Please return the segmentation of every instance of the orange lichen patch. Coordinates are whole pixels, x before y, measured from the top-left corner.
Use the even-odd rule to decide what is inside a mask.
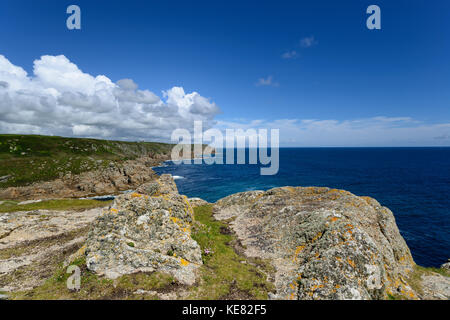
[[[192,218],[193,220],[194,218],[194,211],[191,205],[189,203],[188,207],[188,211],[190,215]]]
[[[170,217],[170,218],[176,225],[178,222],[178,218],[174,217]]]
[[[180,258],[180,265],[184,266],[188,266],[190,263],[186,260],[182,258]]]
[[[142,194],[139,194],[134,192],[134,193],[131,194],[131,197],[134,198],[138,198],[142,197]]]
[[[338,193],[345,194],[349,192],[346,191],[341,189],[337,189],[333,188],[334,189],[331,189],[327,192],[332,193]]]
[[[339,217],[333,216],[331,218],[330,216],[330,221],[333,222],[334,222],[340,219]]]
[[[339,289],[340,287],[340,285],[338,284],[334,286],[336,287],[334,288]]]
[[[304,250],[305,246],[303,245],[301,246],[297,246],[296,250],[294,254],[293,261],[295,262],[297,259],[298,254]]]
[[[297,279],[298,281],[302,279],[302,274],[301,273],[297,275]]]
[[[262,193],[257,195],[252,199],[250,199],[251,204],[254,204],[255,203],[264,196],[264,193]]]
[[[364,200],[369,204],[372,204],[370,203],[374,200],[370,197],[366,196],[361,196],[360,198]]]
[[[352,236],[353,232],[352,229],[354,229],[354,226],[352,224],[348,224],[344,226],[348,229],[347,230],[346,232],[347,232]],[[352,240],[353,238],[351,236],[351,238]]]
[[[113,213],[118,213],[118,210],[114,208],[112,208],[109,210]]]
[[[288,186],[283,188],[284,189],[285,189],[293,193],[296,191],[296,188]]]
[[[320,238],[322,236],[322,232],[319,232],[311,241],[313,242]]]
[[[356,266],[355,262],[349,258],[348,257],[347,261],[354,269]]]
[[[87,245],[86,244],[84,245],[77,251],[75,255],[77,256],[81,256],[85,255],[86,249],[87,249]]]
[[[315,285],[311,287],[311,291],[313,292],[320,288],[322,288],[325,286],[322,284],[318,285]]]
[[[190,228],[186,227],[187,228],[182,228],[182,231],[186,233],[189,233],[190,232]]]
[[[193,220],[194,216],[194,211],[187,197],[188,196],[182,195],[183,199],[184,203],[185,201],[186,207],[185,206],[184,211],[189,213]]]

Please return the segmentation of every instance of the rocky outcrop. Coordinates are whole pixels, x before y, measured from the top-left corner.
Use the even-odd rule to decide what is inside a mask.
[[[157,181],[143,185],[134,193],[122,195],[116,198],[112,207],[97,218],[92,229],[89,234],[86,244],[83,249],[88,269],[110,278],[116,278],[125,274],[160,271],[173,275],[180,283],[192,285],[196,279],[196,270],[202,263],[201,251],[199,245],[191,237],[191,228],[194,218],[192,209],[186,197],[178,194],[175,183],[170,175],[163,175]]]
[[[56,267],[66,255],[74,252],[80,248],[86,240],[89,227],[98,215],[102,212],[101,208],[82,211],[61,211],[39,210],[24,212],[0,213],[0,291],[10,291],[27,290],[42,284],[46,279],[52,275]]]
[[[408,275],[413,271],[414,263],[409,250],[397,227],[392,212],[370,197],[358,197],[346,191],[326,188],[283,187],[265,191],[253,191],[235,194],[218,201],[215,206],[215,217],[222,220],[234,219],[230,224],[245,248],[245,254],[249,256],[270,259],[277,271],[275,276],[276,294],[271,298],[280,299],[384,299],[391,295],[399,295],[409,298],[417,298],[416,293],[408,283]]]
[[[202,199],[197,197],[192,197],[194,198],[188,198],[189,202],[193,208],[209,204],[208,202]]]
[[[392,212],[370,197],[359,197],[342,190],[323,188],[284,187],[263,191],[252,191],[235,194],[220,200],[214,204],[215,219],[226,221],[231,228],[224,227],[219,231],[229,235],[233,232],[238,236],[226,244],[250,258],[246,263],[271,263],[274,268],[264,268],[267,281],[274,282],[276,290],[268,297],[275,299],[377,299],[397,298],[418,299],[450,299],[450,279],[444,265],[442,270],[423,268],[415,265],[408,248],[397,227]],[[154,295],[164,299],[187,298],[191,289],[200,289],[203,282],[198,276],[202,262],[202,253],[198,244],[191,238],[191,230],[206,232],[210,228],[194,220],[192,207],[209,204],[199,198],[188,198],[179,194],[173,178],[169,175],[163,175],[158,179],[142,183],[135,192],[118,195],[110,207],[79,211],[60,211],[38,210],[26,212],[0,213],[0,292],[21,291],[39,286],[55,272],[63,261],[65,268],[76,259],[84,258],[88,269],[102,276],[114,279],[126,274],[160,272],[172,275],[177,281],[176,292],[164,294],[154,291],[136,290],[135,294]]]
[[[448,270],[450,270],[450,259],[447,260],[449,261],[441,265],[441,268]]]
[[[56,180],[44,182],[34,183],[32,185],[23,187],[11,187],[4,189],[0,189],[0,199],[38,199],[61,198],[77,198],[98,195],[111,194],[125,190],[134,189],[143,184],[156,179],[158,177],[151,168],[152,167],[167,159],[167,156],[161,155],[156,155],[152,157],[144,157],[133,160],[129,160],[122,163],[110,162],[107,167],[75,175],[69,174]]]
[[[437,273],[429,273],[427,274],[423,274],[420,278],[420,288],[421,290],[420,295],[422,299],[427,300],[450,300],[450,278]]]

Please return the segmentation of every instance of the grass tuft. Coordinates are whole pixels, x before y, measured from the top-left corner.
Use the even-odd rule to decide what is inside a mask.
[[[173,277],[167,274],[158,272],[152,273],[140,273],[122,276],[114,281],[95,274],[87,269],[85,258],[79,258],[71,264],[79,267],[81,271],[81,286],[79,291],[72,291],[67,288],[67,279],[71,276],[61,262],[56,268],[52,276],[41,285],[31,290],[11,294],[11,299],[33,299],[37,300],[72,299],[80,300],[95,299],[158,299],[158,293],[179,292],[176,290],[183,290],[187,295],[182,295],[189,299],[268,299],[268,293],[275,290],[274,285],[268,279],[267,275],[273,275],[275,269],[268,263],[260,259],[252,259],[239,254],[234,247],[238,243],[235,235],[228,227],[227,223],[214,220],[211,205],[194,208],[195,220],[192,236],[199,244],[203,253],[203,264],[199,269],[199,279],[196,284],[190,287],[183,286],[177,283]],[[142,290],[144,294],[137,294],[136,290]],[[133,242],[129,242],[128,246],[134,246]]]
[[[42,210],[82,210],[108,206],[113,201],[104,201],[85,199],[58,199],[54,200],[50,200],[32,203],[21,205],[16,201],[5,201],[0,204],[0,213],[11,212],[25,211]]]
[[[428,267],[423,267],[415,264],[413,272],[409,275],[408,283],[409,283],[413,290],[420,294],[423,294],[422,281],[422,276],[425,275],[431,275],[436,273],[441,275],[443,276],[450,277],[450,271],[445,269],[440,268]]]
[[[193,231],[192,238],[198,242],[203,252],[203,259],[204,265],[200,268],[201,272],[201,280],[199,286],[194,289],[191,298],[202,299],[268,299],[268,292],[274,291],[274,286],[271,282],[267,281],[267,274],[273,273],[273,268],[268,263],[258,259],[253,260],[238,254],[235,250],[232,245],[236,240],[236,236],[230,232],[223,232],[228,229],[228,225],[224,222],[218,221],[213,218],[211,205],[196,207],[194,210],[196,222]],[[206,255],[204,249],[208,250]]]
[[[177,284],[172,276],[158,272],[152,273],[139,273],[130,275],[126,275],[114,280],[101,277],[88,270],[87,271],[85,257],[76,260],[71,264],[79,267],[81,271],[81,279],[80,290],[76,291],[69,290],[67,287],[67,280],[72,275],[66,272],[67,269],[60,265],[55,274],[42,285],[29,291],[15,293],[11,294],[11,299],[28,300],[28,299],[39,300],[58,300],[62,299],[69,300],[94,300],[137,299],[154,300],[158,299],[157,295],[150,292],[165,290]],[[137,290],[149,291],[149,294],[136,294]]]

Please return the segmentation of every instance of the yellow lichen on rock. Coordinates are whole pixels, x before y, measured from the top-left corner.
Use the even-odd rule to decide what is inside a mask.
[[[191,263],[190,262],[182,258],[180,258],[180,264],[183,266],[187,266]]]

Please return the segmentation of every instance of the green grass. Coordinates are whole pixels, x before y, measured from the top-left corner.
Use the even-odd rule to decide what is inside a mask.
[[[272,283],[268,282],[266,274],[273,274],[274,270],[268,263],[259,259],[250,259],[240,255],[236,251],[233,247],[236,242],[235,235],[230,232],[226,223],[215,220],[212,215],[212,205],[198,207],[194,209],[195,214],[196,224],[193,231],[192,238],[198,242],[203,252],[207,249],[213,253],[207,254],[203,254],[203,259],[204,265],[200,268],[201,272],[201,281],[198,287],[193,287],[193,292],[191,298],[202,299],[267,299],[268,292],[273,291],[274,287]]]
[[[422,283],[422,276],[425,275],[432,275],[433,273],[437,273],[443,276],[450,277],[450,271],[445,269],[440,268],[426,267],[415,265],[414,268],[413,272],[409,275],[408,283],[409,283],[413,290],[420,294],[423,294],[423,291],[421,283]]]
[[[273,275],[274,269],[266,262],[260,259],[251,259],[238,254],[234,247],[238,245],[235,235],[228,228],[226,223],[215,220],[212,215],[212,206],[209,205],[195,208],[195,220],[192,236],[200,245],[203,253],[203,264],[199,269],[199,278],[196,284],[190,287],[179,285],[172,276],[162,273],[141,273],[123,276],[115,280],[107,279],[87,270],[85,258],[80,258],[71,264],[79,266],[81,273],[81,286],[79,291],[72,291],[67,288],[67,280],[70,275],[66,273],[67,268],[62,267],[62,263],[55,267],[56,272],[40,286],[28,291],[12,293],[10,299],[37,299],[42,300],[65,299],[159,299],[155,293],[136,294],[136,290],[155,291],[159,293],[177,292],[181,289],[187,292],[186,299],[268,299],[268,292],[274,292],[274,285],[267,280],[267,275]],[[210,253],[206,254],[204,249],[210,249]],[[131,242],[127,245],[134,246]]]
[[[27,211],[40,210],[81,210],[107,206],[113,201],[102,201],[86,199],[58,199],[56,200],[49,200],[33,203],[23,205],[19,205],[17,201],[4,201],[0,206],[0,213],[9,212]]]
[[[149,294],[136,294],[136,290],[155,291],[164,291],[177,286],[177,284],[172,276],[161,273],[153,273],[149,274],[143,273],[139,273],[131,275],[126,275],[114,280],[98,276],[86,268],[86,263],[85,258],[79,258],[71,264],[79,267],[81,271],[81,283],[79,291],[72,291],[67,288],[67,280],[72,275],[67,273],[67,269],[60,265],[56,273],[42,285],[30,291],[14,293],[10,294],[11,299],[28,300],[26,299],[41,300],[89,300],[100,299],[104,300],[119,299],[149,299],[154,300],[159,298],[155,295]]]
[[[416,266],[416,269],[421,270],[424,272],[433,273],[431,272],[437,273],[443,276],[450,277],[450,270],[445,269],[441,268],[427,267]]]
[[[76,174],[97,169],[108,166],[111,161],[119,163],[123,161],[146,155],[169,154],[173,145],[163,143],[143,142],[130,142],[90,139],[78,138],[68,138],[53,136],[21,135],[0,135],[0,177],[9,176],[5,181],[0,181],[0,188],[15,186],[22,186],[39,181],[50,181],[67,174]]]

